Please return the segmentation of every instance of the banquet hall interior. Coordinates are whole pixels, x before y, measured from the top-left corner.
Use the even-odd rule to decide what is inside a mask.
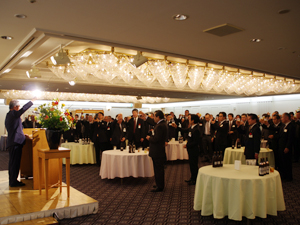
[[[0,189],[0,224],[283,224],[300,224],[300,163],[300,2],[292,0],[239,1],[235,0],[218,1],[200,0],[123,1],[63,0],[0,0],[0,7]],[[9,135],[5,123],[13,98],[21,107],[33,99],[33,105],[20,116],[26,141],[23,147],[19,179],[26,186],[10,187],[8,174],[10,151],[6,146]],[[163,147],[165,156],[163,190],[158,188],[156,159],[152,157],[154,138],[161,120],[155,125],[148,121],[157,118],[157,112],[163,111],[167,132]],[[59,148],[51,148],[48,133],[54,109],[61,114],[56,123],[67,127],[60,128]],[[252,128],[257,125],[259,129],[258,148],[253,159],[245,156],[246,151],[256,148],[249,144],[253,138]],[[195,125],[199,131],[196,147],[191,147]],[[123,136],[114,142],[118,125]],[[197,180],[192,179],[193,166],[197,168]],[[220,134],[224,123],[228,127],[225,134]],[[256,161],[253,167],[250,163],[251,159]],[[56,158],[48,159],[52,153]],[[191,120],[195,114],[198,120]]]

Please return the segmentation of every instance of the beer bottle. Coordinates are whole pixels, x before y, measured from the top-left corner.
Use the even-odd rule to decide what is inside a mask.
[[[214,154],[212,158],[212,167],[217,167],[216,158],[216,153],[214,150]]]
[[[263,166],[262,157],[260,160],[259,166],[258,170],[259,168],[259,176],[263,176]]]
[[[221,162],[219,151],[217,151],[217,167],[220,167],[220,162],[221,164],[220,160]]]
[[[223,154],[221,150],[220,155],[220,167],[223,167]]]
[[[269,174],[270,170],[269,165],[268,157],[266,157],[266,174]]]

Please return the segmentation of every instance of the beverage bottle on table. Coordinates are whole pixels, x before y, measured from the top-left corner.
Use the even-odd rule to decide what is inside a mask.
[[[264,158],[262,159],[263,161],[263,175],[266,175],[266,163]]]
[[[239,139],[237,142],[237,148],[240,149],[241,147],[241,143]]]
[[[236,141],[232,140],[232,149],[236,148],[235,147],[235,142]]]
[[[220,161],[220,155],[218,150],[217,152],[217,167],[220,167],[220,163],[221,159]]]
[[[259,166],[258,170],[259,168],[259,176],[263,176],[263,166],[262,157],[260,160]]]
[[[217,167],[216,154],[215,150],[214,153],[214,154],[212,158],[212,165],[213,167]]]
[[[269,164],[268,157],[266,157],[266,174],[269,174],[270,173],[270,169]]]
[[[223,167],[223,154],[221,150],[220,155],[220,167]]]

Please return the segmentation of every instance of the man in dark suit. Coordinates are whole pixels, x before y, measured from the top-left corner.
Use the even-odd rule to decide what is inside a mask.
[[[269,135],[268,137],[270,141],[269,142],[269,148],[273,150],[274,154],[275,162],[275,169],[278,170],[279,155],[278,144],[279,139],[280,129],[282,125],[280,116],[278,114],[274,114],[272,118],[272,124],[269,123],[269,121],[263,121],[262,127],[269,130]]]
[[[86,120],[84,120],[84,128],[85,126],[84,133],[84,138],[90,138],[92,141],[93,137],[93,132],[94,128],[93,121],[93,116],[91,115],[86,114],[88,115],[88,119]]]
[[[167,115],[166,120],[167,126],[168,124],[168,133],[167,137],[169,142],[172,138],[175,138],[176,140],[176,135],[178,138],[178,135],[175,134],[178,133],[177,130],[177,125],[176,127],[171,125],[175,124],[175,121],[172,121],[172,117],[169,113],[169,115]]]
[[[279,159],[278,168],[281,176],[283,180],[293,181],[292,168],[292,152],[294,133],[294,129],[290,119],[290,114],[286,113],[285,112],[282,116],[282,122],[283,124],[280,129],[278,145],[279,145]]]
[[[226,113],[224,112],[220,112],[218,118],[218,122],[217,122],[214,120],[211,121],[213,128],[216,132],[215,136],[215,151],[218,151],[224,153],[227,146],[227,138],[228,134],[229,126],[226,120]]]
[[[77,113],[75,116],[74,122],[76,125],[76,135],[78,138],[82,138],[82,132],[81,134],[82,126],[81,120],[79,120],[79,116]]]
[[[180,120],[181,128],[185,128],[184,129],[188,128],[189,124],[189,110],[185,110],[185,114],[183,115],[184,116],[180,115]],[[180,135],[184,136],[183,137],[185,141],[187,137],[187,134],[186,133],[184,133]]]
[[[240,121],[237,121],[238,131],[239,133],[244,135],[245,137],[245,149],[244,154],[246,159],[254,159],[258,160],[258,155],[260,151],[261,137],[261,133],[260,126],[258,123],[258,118],[256,114],[249,114],[248,117],[248,123],[249,127],[246,129],[242,128],[241,123]]]
[[[152,159],[154,168],[155,179],[156,183],[156,188],[151,191],[154,192],[159,192],[163,191],[164,187],[164,164],[166,159],[165,146],[165,142],[167,138],[167,125],[165,120],[164,122],[164,115],[162,111],[161,110],[157,110],[154,114],[154,120],[149,117],[146,118],[144,113],[140,112],[143,116],[144,119],[151,125],[155,125],[154,129],[152,133],[153,134],[147,136],[146,139],[149,140],[150,146],[149,155]]]
[[[113,121],[111,126],[112,132],[112,138],[111,142],[112,146],[116,146],[118,150],[121,146],[124,148],[126,147],[126,143],[125,142],[127,135],[127,128],[125,123],[123,120],[123,116],[122,114],[118,114],[117,117],[117,119]]]
[[[229,113],[228,116],[228,124],[229,128],[228,135],[228,141],[227,146],[230,147],[235,146],[235,144],[237,136],[236,129],[237,129],[236,125],[236,121],[234,119],[234,115],[231,113]]]
[[[243,113],[245,114],[242,114],[241,118],[240,129],[244,129],[242,130],[247,131],[249,127],[249,125],[247,119],[247,114]],[[239,132],[237,133],[238,137],[238,138],[241,144],[241,146],[245,146],[246,138],[247,140],[246,132],[243,133],[243,134]]]
[[[190,123],[190,127],[188,128],[179,128],[179,132],[180,131],[184,133],[187,133],[187,144],[183,147],[187,148],[188,153],[189,157],[189,163],[190,167],[191,177],[189,180],[184,180],[190,185],[195,185],[198,173],[198,162],[199,150],[199,146],[201,142],[199,126],[198,124],[199,122],[199,118],[196,114],[191,114],[189,117]],[[177,127],[177,124],[173,124],[174,127]]]
[[[101,153],[106,150],[107,150],[107,148],[109,140],[107,137],[106,132],[107,128],[107,124],[104,120],[104,116],[103,112],[100,112],[99,111],[97,120],[93,123],[93,141],[95,146],[96,158],[97,165],[100,166],[101,159]]]
[[[203,121],[202,130],[203,128],[203,136],[202,141],[204,154],[205,160],[204,158],[203,162],[211,162],[213,153],[213,149],[212,142],[213,142],[214,130],[212,125],[211,122],[213,118],[211,115],[207,113],[205,116],[205,118]]]
[[[127,132],[128,142],[130,143],[134,143],[136,146],[136,148],[142,147],[143,142],[145,137],[144,122],[144,120],[138,117],[138,111],[137,109],[133,109],[132,112],[133,117],[128,121],[127,126]]]
[[[149,136],[147,135],[151,136],[153,129],[154,131],[154,126],[145,121],[144,122],[144,128],[145,136]],[[145,140],[143,142],[143,148],[145,148],[149,147],[149,142],[145,137]],[[154,119],[154,115],[153,113],[149,113],[147,116],[151,118],[152,120]]]
[[[10,187],[24,186],[25,184],[17,180],[18,174],[19,174],[20,164],[22,153],[22,148],[25,143],[25,136],[22,129],[22,122],[20,116],[33,105],[35,98],[24,105],[21,109],[18,100],[10,100],[9,107],[10,111],[7,113],[5,121],[5,126],[8,132],[7,143],[6,147],[9,151],[9,183]]]

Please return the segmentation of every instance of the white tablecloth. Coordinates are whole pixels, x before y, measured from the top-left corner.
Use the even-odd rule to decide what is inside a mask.
[[[234,164],[235,160],[241,160],[242,164],[246,164],[246,161],[244,153],[244,147],[239,148],[241,149],[235,148],[233,149],[229,147],[230,148],[226,148],[223,161],[224,164]],[[260,151],[259,155],[259,159],[268,157],[269,165],[273,167],[275,167],[275,163],[274,154],[273,150],[264,148],[261,148]]]
[[[179,160],[187,160],[189,159],[187,151],[187,149],[183,147],[186,143],[186,142],[180,144],[179,141],[170,141],[166,147],[165,149],[166,151],[166,156],[168,161]]]
[[[91,143],[88,145],[84,145],[77,143],[71,142],[67,142],[69,143],[62,143],[61,146],[66,148],[71,149],[70,156],[70,164],[95,164],[96,162],[96,158],[95,154],[94,145],[95,144]],[[63,163],[65,164],[65,159],[63,159]]]
[[[7,135],[2,135],[0,141],[0,151],[6,151],[6,147]]]
[[[131,176],[136,177],[150,177],[154,176],[154,173],[152,159],[148,156],[148,152],[140,151],[141,152],[129,153],[127,149],[123,151],[117,150],[111,150],[102,152],[102,157],[100,171],[100,175],[102,179],[108,178],[109,179],[113,179],[116,177],[122,178]]]
[[[257,216],[262,218],[266,218],[269,215],[277,216],[277,211],[285,211],[285,205],[281,181],[279,173],[276,171],[265,176],[258,176],[258,166],[252,166],[242,165],[240,171],[234,169],[234,165],[225,165],[222,167],[213,168],[212,166],[206,166],[199,169],[195,190],[194,207],[195,210],[201,210],[201,216],[207,216],[212,215],[218,219],[224,218],[227,215],[229,219],[241,221],[243,216],[247,217],[249,219],[253,219]]]

